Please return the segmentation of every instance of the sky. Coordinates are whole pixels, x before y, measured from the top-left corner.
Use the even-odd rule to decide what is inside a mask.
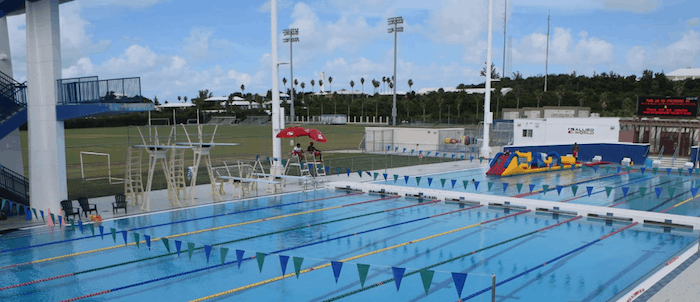
[[[98,76],[102,79],[140,76],[143,95],[150,98],[157,96],[160,102],[177,102],[177,96],[196,97],[198,90],[209,89],[216,96],[227,96],[245,86],[245,92],[264,93],[271,88],[271,43],[270,2],[253,0],[218,0],[196,1],[180,0],[77,0],[60,5],[62,78]],[[413,79],[412,91],[430,87],[454,87],[461,83],[470,84],[484,83],[478,72],[485,66],[488,24],[488,0],[400,0],[312,0],[304,1],[278,0],[279,62],[289,62],[289,43],[281,43],[283,28],[299,28],[299,42],[293,45],[294,78],[306,84],[305,91],[318,91],[320,86],[311,87],[310,80],[318,81],[322,72],[334,81],[325,90],[350,89],[350,80],[354,81],[356,90],[373,91],[371,80],[393,75],[394,35],[388,33],[387,17],[402,16],[404,31],[398,34],[397,90],[408,91],[407,79]],[[492,61],[500,74],[503,68],[504,14],[507,19],[506,41],[510,41],[510,70],[528,76],[545,74],[547,16],[550,12],[549,74],[572,73],[587,75],[611,71],[625,75],[640,75],[644,69],[669,72],[679,68],[700,67],[700,0],[507,0],[494,0]],[[14,77],[21,81],[26,81],[26,46],[25,15],[7,17]],[[280,78],[290,79],[289,65],[281,65]],[[363,89],[359,79],[366,79]]]

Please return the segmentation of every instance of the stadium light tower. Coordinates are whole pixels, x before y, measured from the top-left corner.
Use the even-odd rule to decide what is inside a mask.
[[[299,38],[294,36],[298,35],[299,31],[296,27],[291,29],[283,29],[283,36],[289,36],[288,38],[284,38],[283,41],[285,43],[289,43],[290,47],[290,63],[289,61],[290,66],[291,90],[291,94],[290,115],[292,123],[295,121],[294,97],[294,84],[293,69],[292,50],[293,42],[299,42]]]
[[[394,33],[394,59],[393,94],[392,120],[392,125],[396,126],[397,109],[396,104],[396,95],[397,83],[398,83],[396,74],[397,56],[397,32],[403,32],[403,27],[400,27],[399,24],[403,24],[403,18],[399,16],[400,17],[393,17],[388,19],[388,25],[393,26],[388,29],[388,33]]]

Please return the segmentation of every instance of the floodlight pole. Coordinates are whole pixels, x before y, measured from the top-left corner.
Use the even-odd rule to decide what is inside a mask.
[[[482,144],[481,151],[481,157],[489,158],[491,151],[489,144],[490,142],[489,132],[492,121],[492,114],[490,110],[491,88],[491,77],[492,75],[491,68],[492,36],[492,28],[493,6],[493,0],[489,0],[489,9],[487,41],[487,51],[486,74],[485,90],[484,113],[484,123]]]
[[[392,125],[396,126],[397,109],[396,104],[396,100],[397,78],[396,74],[397,58],[397,33],[403,31],[403,27],[399,27],[398,25],[403,23],[403,19],[399,16],[400,17],[393,17],[388,19],[388,24],[393,26],[393,28],[389,28],[388,31],[390,33],[394,33],[394,65],[393,88],[393,95],[392,118]]]
[[[290,48],[290,75],[291,81],[290,98],[291,102],[290,107],[290,115],[292,123],[295,121],[294,97],[294,84],[293,69],[292,48],[293,42],[297,42],[300,40],[293,36],[298,35],[298,31],[297,27],[292,29],[284,29],[283,32],[284,36],[290,36],[282,41],[285,43],[289,42]]]
[[[280,121],[279,116],[280,112],[279,95],[279,85],[278,81],[279,75],[277,66],[278,58],[278,25],[277,4],[277,0],[271,0],[271,52],[272,58],[271,62],[272,82],[272,143],[273,150],[272,151],[273,159],[279,159],[277,160],[272,160],[272,168],[279,170],[281,163],[281,139],[275,136],[281,131],[280,126]]]

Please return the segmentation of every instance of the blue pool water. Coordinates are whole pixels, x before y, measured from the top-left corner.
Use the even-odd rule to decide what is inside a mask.
[[[397,293],[395,282],[389,282],[345,297],[342,301],[455,301],[458,297],[451,273],[468,273],[461,298],[483,290],[491,285],[491,275],[496,274],[498,282],[524,272],[522,276],[497,287],[498,301],[606,301],[695,242],[698,234],[677,232],[665,233],[636,225],[584,248],[579,248],[625,226],[582,218],[553,226],[572,217],[516,212],[481,207],[470,209],[458,205],[404,198],[381,199],[378,195],[361,194],[350,196],[340,191],[321,190],[195,208],[102,222],[107,234],[93,237],[89,229],[80,230],[40,228],[0,236],[0,288],[69,274],[61,278],[0,290],[0,299],[7,301],[58,301],[98,293],[84,301],[187,301],[242,287],[281,276],[280,257],[275,251],[287,249],[280,255],[304,258],[301,270],[360,255],[342,265],[337,284],[331,267],[321,268],[299,275],[251,287],[212,299],[224,301],[322,301],[360,289],[357,264],[370,264],[365,287],[392,278],[392,267],[406,268],[406,273],[436,264],[429,294],[425,294],[420,274],[405,276]],[[151,249],[144,244],[125,246],[121,233],[116,233],[116,245],[109,229],[129,230],[129,242],[133,242],[133,233],[152,236]],[[143,261],[147,258],[169,253],[163,243],[155,238],[170,236],[170,249],[175,250],[174,240],[182,240],[182,253]],[[262,270],[255,259],[243,261],[238,269],[235,250],[243,250],[244,260],[258,252],[266,253]],[[189,259],[186,243],[194,243],[195,248],[214,244],[208,264],[203,249],[196,249]],[[468,301],[490,301],[490,291],[476,296]],[[12,251],[7,250],[70,239],[76,240]],[[229,249],[226,259],[230,264],[220,267],[222,247]],[[295,272],[292,258],[285,269],[288,274]],[[221,245],[216,244],[246,237],[254,238]],[[567,256],[542,266],[538,266],[562,255]],[[95,253],[91,250],[115,247]],[[528,235],[498,245],[523,234]],[[210,218],[206,216],[237,213]],[[528,234],[548,226],[552,228]],[[462,209],[445,215],[436,215]]]
[[[628,174],[623,170],[618,173],[614,167],[608,171],[602,166],[597,169],[580,169],[528,174],[506,177],[486,176],[487,168],[479,168],[447,173],[420,176],[420,184],[416,177],[411,176],[407,184],[401,175],[395,183],[390,175],[388,181],[377,181],[384,184],[450,190],[462,192],[478,193],[503,196],[516,196],[524,198],[564,202],[658,212],[683,215],[700,216],[700,199],[693,199],[692,189],[700,187],[700,175],[690,175],[685,170],[681,176],[676,171],[669,174],[660,170],[655,175],[650,168],[643,174],[637,169]],[[530,184],[534,186],[535,194],[530,194]],[[572,186],[578,186],[576,195],[573,194]],[[549,186],[547,193],[543,192],[543,185]],[[591,195],[588,195],[587,187],[593,187]],[[611,188],[610,195],[606,191],[606,186]],[[561,185],[561,192],[557,192],[557,185]],[[489,182],[493,183],[491,189],[487,188]],[[467,188],[464,188],[464,181],[468,181]],[[660,189],[660,195],[656,195],[656,189]],[[428,177],[433,179],[430,186]],[[523,185],[518,192],[518,184]],[[440,180],[445,180],[444,187]],[[478,188],[473,184],[479,182]],[[452,180],[456,182],[452,188]],[[504,191],[504,184],[508,185]],[[627,189],[627,196],[623,193]]]

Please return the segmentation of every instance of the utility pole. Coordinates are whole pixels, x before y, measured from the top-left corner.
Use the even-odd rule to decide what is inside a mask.
[[[545,77],[544,92],[547,92],[547,87],[548,67],[548,51],[549,47],[550,31],[550,15],[548,12],[548,24],[547,35],[546,56],[545,73]]]
[[[389,28],[388,31],[390,33],[394,33],[394,60],[393,93],[392,121],[392,125],[396,126],[397,107],[396,106],[396,93],[397,85],[398,81],[396,76],[397,54],[397,32],[403,32],[403,27],[399,27],[398,25],[403,23],[403,19],[399,15],[399,17],[388,18],[388,24],[393,26],[393,28]]]
[[[506,38],[507,18],[507,0],[504,0],[505,4],[504,5],[504,23],[503,27],[504,27],[504,40],[503,49],[503,63],[501,77],[506,77],[505,69],[506,65]]]

